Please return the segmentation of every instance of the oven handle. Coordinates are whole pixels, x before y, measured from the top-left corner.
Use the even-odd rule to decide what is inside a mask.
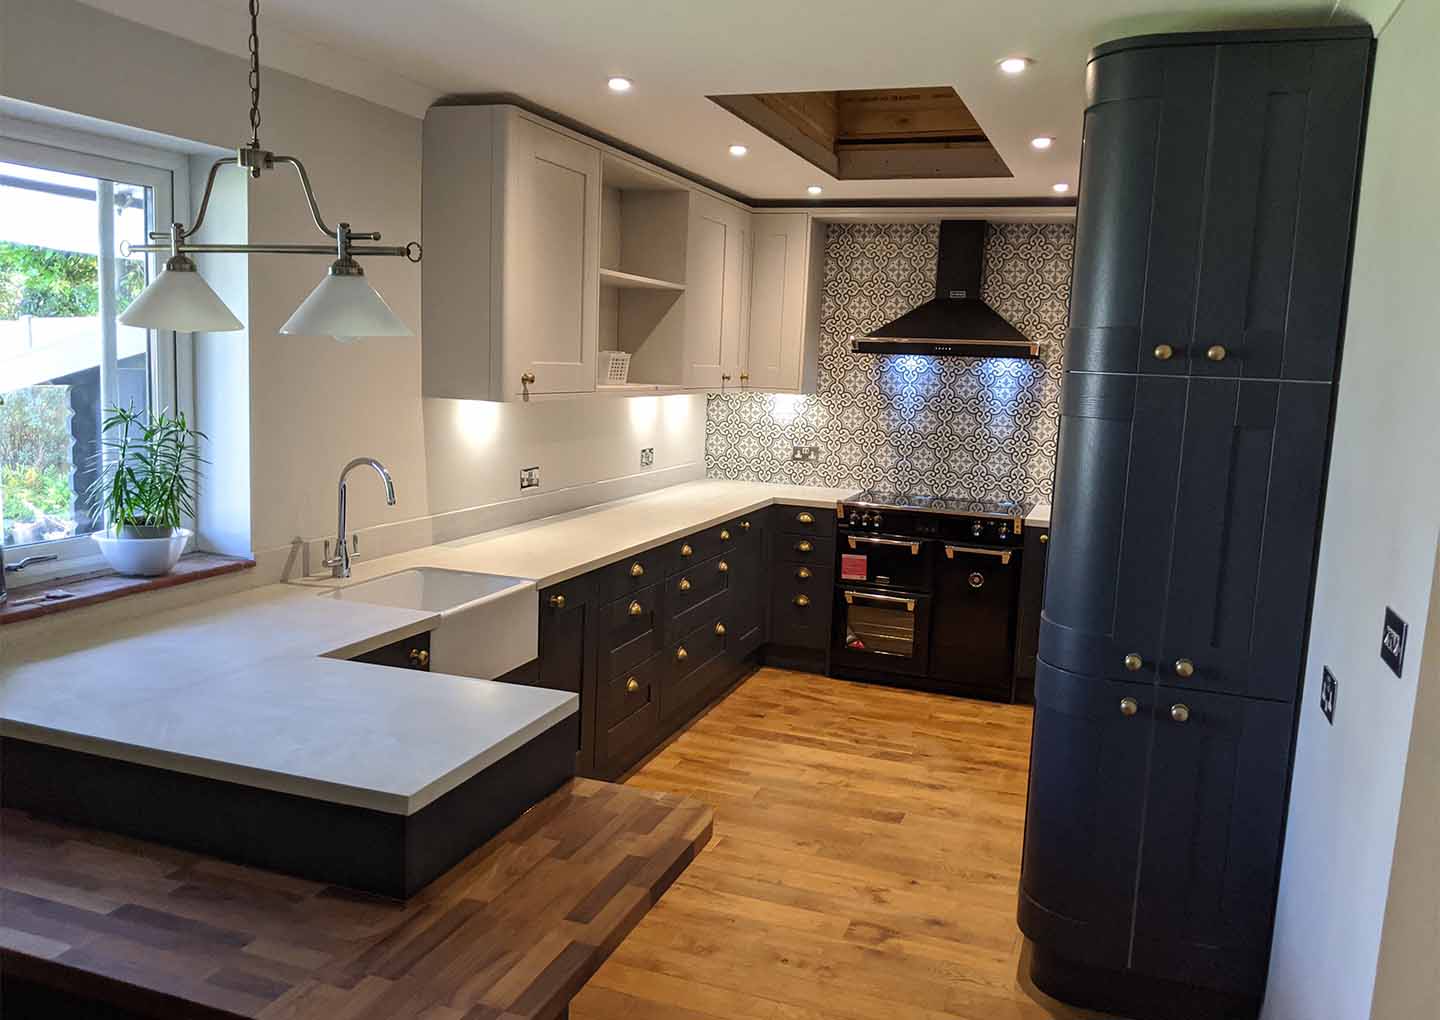
[[[947,559],[953,560],[956,553],[985,555],[998,557],[1003,565],[1009,565],[1013,554],[1013,550],[1005,549],[994,549],[990,548],[946,545],[945,552]]]
[[[847,590],[843,592],[846,604],[853,604],[857,598],[865,600],[872,600],[885,603],[903,604],[907,612],[914,613],[916,606],[916,600],[912,598],[904,598],[886,595],[857,592]]]
[[[857,548],[857,543],[865,543],[879,545],[901,547],[908,547],[913,555],[919,555],[921,542],[880,538],[876,537],[856,536],[847,536],[849,545],[852,550]]]

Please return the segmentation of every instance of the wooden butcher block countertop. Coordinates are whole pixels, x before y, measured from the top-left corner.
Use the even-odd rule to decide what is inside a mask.
[[[103,1000],[143,1014],[300,1020],[514,1020],[565,1016],[568,1002],[711,838],[712,810],[697,800],[576,779],[532,809],[479,850],[409,901],[398,903],[74,826],[47,823],[10,810],[0,816],[0,959],[6,976]]]

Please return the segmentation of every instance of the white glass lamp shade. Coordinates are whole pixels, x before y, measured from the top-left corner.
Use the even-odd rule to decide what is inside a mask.
[[[362,336],[413,336],[412,332],[360,274],[340,275],[332,274],[325,277],[280,329],[279,333],[315,336],[329,335],[342,342],[352,342]]]
[[[124,325],[144,328],[193,332],[216,332],[240,330],[244,327],[190,263],[190,267],[167,267],[144,289],[119,317],[119,322]]]

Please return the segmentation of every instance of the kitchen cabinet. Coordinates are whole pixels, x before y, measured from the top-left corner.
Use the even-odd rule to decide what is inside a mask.
[[[1035,946],[1031,976],[1039,988],[1071,1004],[1127,1015],[1246,1018],[1258,1012],[1268,957],[1296,703],[1300,692],[1345,289],[1371,39],[1366,28],[1146,37],[1098,47],[1089,72],[1071,319],[1036,671],[1036,715],[1019,922]],[[1082,829],[1091,817],[1104,820],[1105,834]]]
[[[538,646],[539,656],[538,686],[575,693],[580,696],[580,716],[576,766],[577,772],[586,773],[593,767],[596,684],[596,650],[599,627],[598,576],[590,574],[550,586],[539,592],[540,606]]]
[[[689,388],[720,390],[740,386],[743,350],[749,325],[746,310],[749,289],[751,213],[697,192],[690,195],[687,269],[689,281],[685,298],[684,383]]]
[[[1024,542],[1016,627],[1015,700],[1019,703],[1033,703],[1040,620],[1050,534],[1049,527],[1027,527],[1024,532]]]
[[[424,632],[408,638],[402,639],[355,657],[351,661],[429,672],[430,668],[430,632]]]
[[[818,311],[824,259],[824,226],[805,213],[758,213],[753,214],[753,245],[744,385],[752,389],[777,392],[814,393],[818,360]]]

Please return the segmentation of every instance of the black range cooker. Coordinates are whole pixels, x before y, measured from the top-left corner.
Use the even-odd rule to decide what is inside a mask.
[[[834,627],[831,644],[831,672],[837,676],[1011,701],[1023,523],[1028,506],[869,491],[838,506]]]

